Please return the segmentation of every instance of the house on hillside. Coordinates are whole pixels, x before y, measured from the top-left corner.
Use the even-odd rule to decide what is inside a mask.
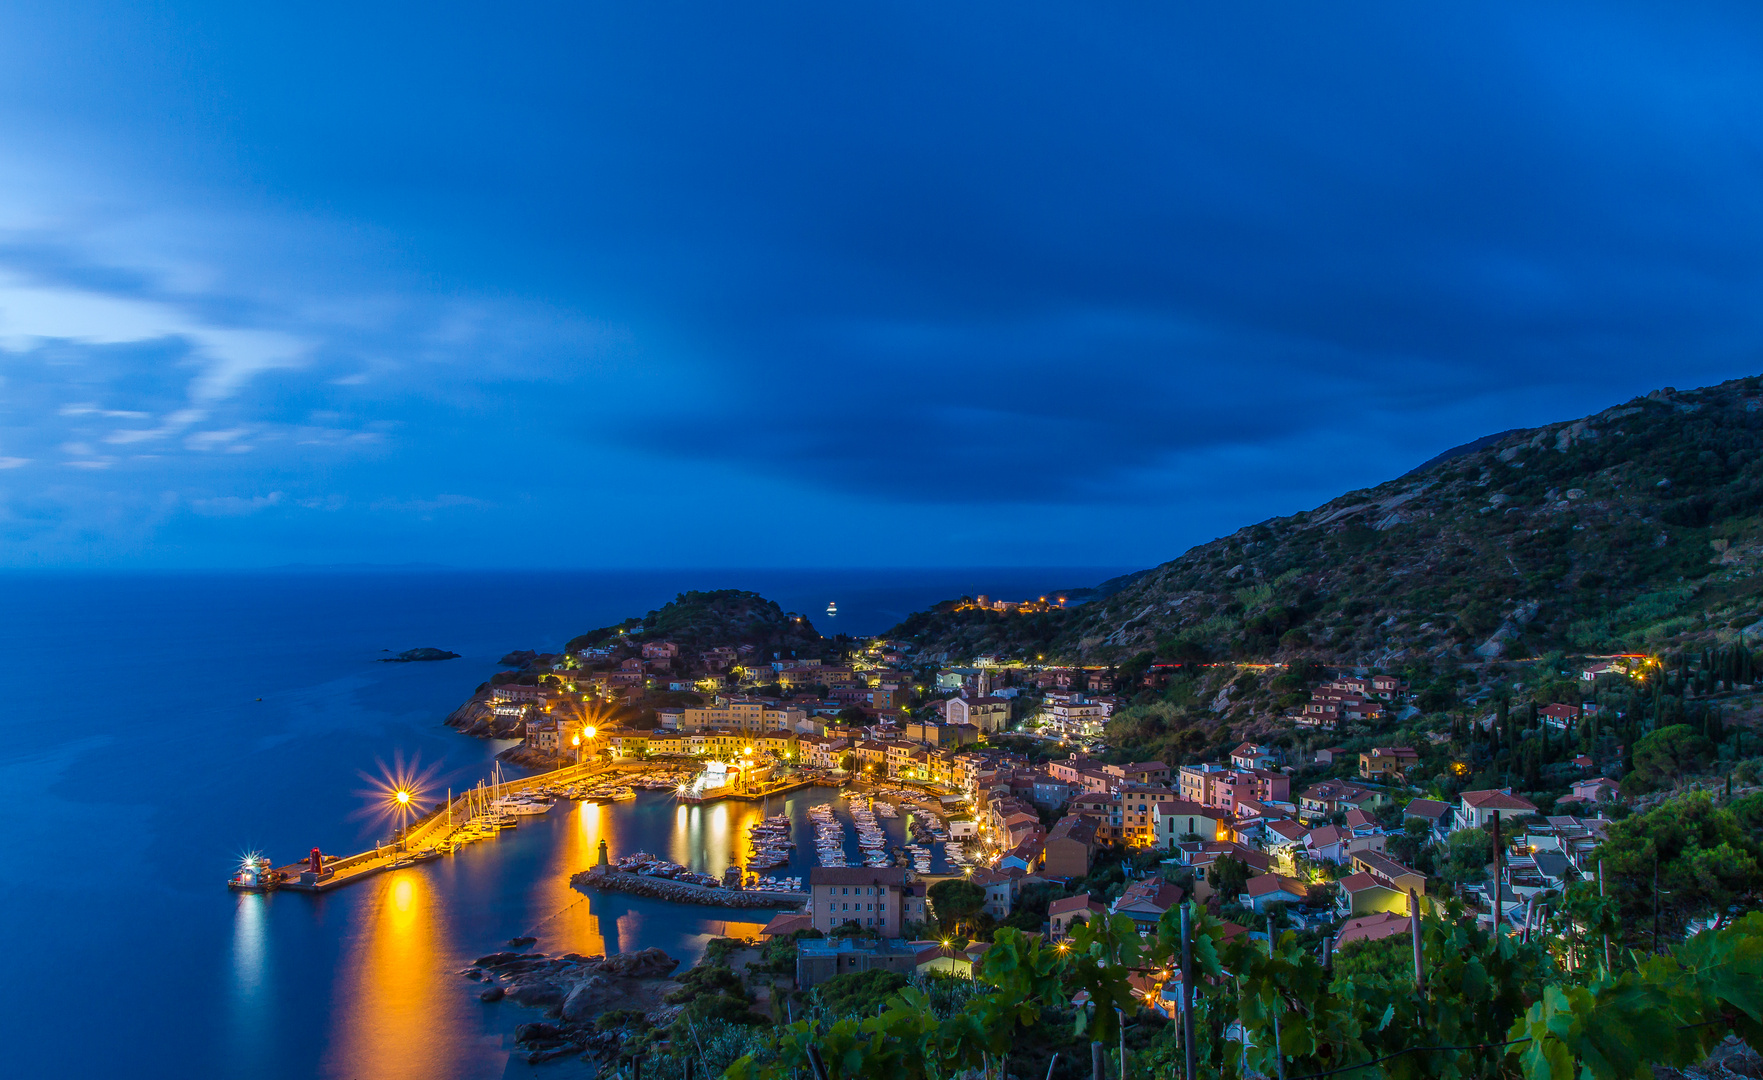
[[[1579,707],[1565,704],[1551,704],[1538,709],[1539,719],[1551,729],[1564,730],[1578,723],[1583,711]]]
[[[1229,832],[1230,814],[1226,811],[1183,800],[1166,800],[1156,803],[1153,818],[1156,846],[1171,849],[1179,842],[1194,837],[1204,840],[1220,840],[1220,831]]]
[[[1049,935],[1055,942],[1068,936],[1071,923],[1075,920],[1081,919],[1087,922],[1099,915],[1106,914],[1108,909],[1088,894],[1053,901],[1048,908]]]
[[[1091,861],[1098,846],[1096,821],[1089,816],[1069,815],[1055,824],[1043,843],[1042,871],[1048,877],[1071,879],[1082,878],[1089,873]]]
[[[1409,802],[1404,812],[1404,821],[1409,818],[1416,818],[1426,822],[1428,829],[1428,837],[1435,841],[1442,841],[1451,830],[1452,816],[1452,809],[1449,804],[1431,799],[1415,799]]]
[[[1141,932],[1153,931],[1164,913],[1181,902],[1184,894],[1181,888],[1160,878],[1149,878],[1132,883],[1113,904],[1111,912],[1129,916]]]
[[[1527,800],[1512,794],[1510,788],[1464,792],[1460,795],[1455,828],[1460,829],[1481,827],[1492,820],[1496,812],[1507,818],[1537,814],[1537,807]]]
[[[1270,905],[1281,902],[1291,906],[1303,906],[1307,901],[1307,887],[1298,879],[1274,873],[1267,873],[1249,879],[1238,902],[1263,914]]]
[[[1615,802],[1620,800],[1620,785],[1616,782],[1604,777],[1573,781],[1570,794],[1560,799],[1558,803],[1579,802],[1594,804]]]
[[[1233,767],[1242,770],[1271,770],[1275,763],[1275,757],[1271,747],[1244,742],[1230,752],[1230,762]]]
[[[1420,764],[1420,757],[1417,751],[1411,747],[1377,747],[1359,754],[1359,775],[1365,779],[1381,779],[1399,781],[1403,779],[1407,772]]]

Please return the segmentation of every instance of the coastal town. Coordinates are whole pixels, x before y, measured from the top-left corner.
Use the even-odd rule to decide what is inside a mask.
[[[581,878],[586,887],[640,889],[689,902],[754,905],[743,889],[801,905],[774,918],[759,939],[793,942],[797,993],[840,973],[970,971],[1004,926],[1062,943],[1077,923],[1120,914],[1148,936],[1185,902],[1196,902],[1240,933],[1299,932],[1345,959],[1380,942],[1406,949],[1419,917],[1451,910],[1488,930],[1530,939],[1573,932],[1565,897],[1601,880],[1608,829],[1642,803],[1631,739],[1637,690],[1668,675],[1645,655],[1593,658],[1549,673],[1513,666],[1517,690],[1426,711],[1401,673],[1259,664],[1060,666],[983,655],[952,664],[898,638],[826,639],[817,656],[738,640],[684,643],[630,625],[561,654],[518,653],[450,722],[522,739],[506,756],[534,769],[601,765],[694,771],[674,792],[678,800],[753,799],[810,787],[831,788],[862,838],[862,865],[846,864],[843,829],[826,803],[810,814],[816,836],[793,836],[787,817],[767,818],[724,879],[668,891],[634,882],[637,877],[691,878],[686,868],[644,853],[621,853]],[[1256,736],[1200,749],[1181,760],[1137,759],[1111,735],[1187,681],[1244,674],[1305,685]],[[1135,975],[1134,990],[1166,1017],[1178,1014],[1179,976]],[[805,880],[767,877],[799,844],[819,853]],[[888,844],[876,819],[909,815],[917,842]],[[1026,616],[1039,607],[976,597],[958,606]]]

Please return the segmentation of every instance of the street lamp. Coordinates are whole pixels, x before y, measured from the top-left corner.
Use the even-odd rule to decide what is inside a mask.
[[[410,812],[411,792],[406,788],[400,787],[394,791],[393,796],[394,808],[399,817],[400,823],[400,833],[399,850],[403,851],[407,835],[407,819]]]

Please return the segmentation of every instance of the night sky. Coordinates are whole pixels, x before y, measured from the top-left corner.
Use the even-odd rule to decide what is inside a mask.
[[[1693,386],[1763,371],[1763,15],[1755,5],[1495,4],[806,3],[106,4],[51,0],[0,9],[0,566],[139,567],[425,562],[464,566],[1151,565],[1234,528],[1396,476],[1444,449],[1494,431],[1575,417],[1664,385]]]

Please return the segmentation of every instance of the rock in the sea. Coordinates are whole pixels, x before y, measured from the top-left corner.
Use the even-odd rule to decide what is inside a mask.
[[[576,985],[563,1002],[561,1010],[562,1020],[572,1024],[581,1024],[591,1021],[601,1013],[613,1008],[622,1007],[630,995],[629,988],[619,980],[600,975],[595,975]]]
[[[403,663],[412,662],[435,661],[459,658],[460,654],[430,647],[423,647],[408,650],[387,658],[382,658],[377,662],[392,662]]]
[[[578,1048],[572,1045],[567,1045],[559,1048],[535,1051],[529,1054],[526,1059],[529,1064],[539,1064],[574,1054]]]
[[[523,948],[534,944],[538,938],[531,936],[519,936],[509,939],[506,943],[509,948]]]
[[[544,953],[497,952],[479,958],[473,962],[473,966],[481,968],[501,968],[517,961],[530,960],[545,960]]]
[[[458,973],[462,976],[475,981],[481,980],[485,977],[485,973],[474,967],[465,969]]]
[[[519,1024],[515,1029],[514,1038],[517,1043],[524,1043],[560,1039],[565,1036],[564,1031],[555,1025],[547,1022],[533,1022]]]
[[[505,995],[505,990],[500,986],[493,985],[480,992],[479,996],[480,1000],[487,1002],[496,1002],[502,1000]]]
[[[610,975],[632,978],[656,978],[668,975],[679,965],[679,961],[658,948],[651,947],[636,952],[606,957],[601,966],[602,971]]]

